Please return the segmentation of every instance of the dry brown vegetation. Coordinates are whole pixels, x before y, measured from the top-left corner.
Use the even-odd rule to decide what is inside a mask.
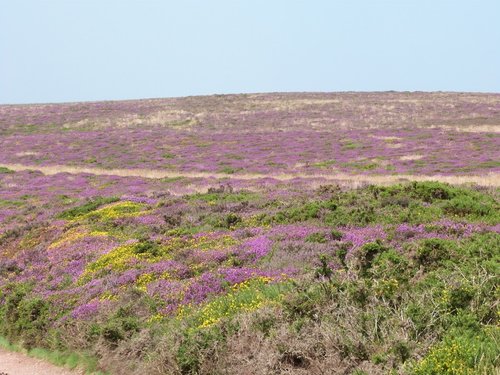
[[[111,175],[125,177],[139,177],[151,179],[173,178],[177,177],[200,178],[207,178],[209,177],[240,180],[255,180],[267,178],[272,178],[281,181],[286,181],[301,178],[315,180],[324,180],[346,182],[354,186],[365,183],[378,184],[385,185],[405,181],[438,181],[453,184],[476,184],[480,186],[491,187],[496,187],[500,186],[500,175],[494,173],[490,173],[483,175],[467,175],[459,176],[437,175],[370,175],[338,173],[334,174],[275,174],[271,175],[259,174],[239,174],[229,175],[221,173],[199,172],[183,172],[146,169],[107,169],[88,167],[77,167],[60,165],[46,166],[36,166],[16,164],[0,164],[0,166],[15,171],[38,171],[48,175],[53,175],[61,173],[78,174],[83,173],[97,175]],[[415,160],[413,155],[411,160]]]

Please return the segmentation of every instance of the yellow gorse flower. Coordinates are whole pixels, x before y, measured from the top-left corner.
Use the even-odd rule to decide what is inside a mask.
[[[50,250],[61,246],[67,244],[77,241],[84,238],[93,237],[98,237],[107,236],[108,234],[107,232],[99,231],[95,231],[87,232],[86,228],[79,227],[75,227],[77,228],[72,228],[67,231],[57,240],[49,245],[48,249]]]

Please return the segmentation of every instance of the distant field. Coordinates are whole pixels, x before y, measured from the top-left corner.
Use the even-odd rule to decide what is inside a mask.
[[[120,374],[490,374],[499,372],[498,277],[500,270],[500,94],[436,93],[314,93],[235,95],[115,102],[0,106],[0,339],[31,348],[36,347],[81,358],[88,369]]]
[[[39,165],[64,165],[106,168],[135,168],[190,172],[206,172],[233,175],[253,173],[276,174],[294,173],[313,174],[351,173],[356,174],[481,174],[500,171],[498,152],[500,148],[500,94],[419,94],[403,93],[347,94],[276,94],[199,97],[176,99],[48,105],[0,106],[0,163]]]

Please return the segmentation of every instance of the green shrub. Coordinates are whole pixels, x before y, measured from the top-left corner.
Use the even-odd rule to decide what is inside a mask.
[[[129,337],[139,330],[140,325],[138,318],[131,313],[129,307],[120,307],[115,313],[105,324],[98,328],[98,332],[103,339],[112,347],[118,346],[119,341]]]
[[[7,286],[5,291],[6,297],[0,309],[0,331],[8,340],[13,341],[22,340],[25,347],[30,348],[43,342],[49,320],[49,303],[39,298],[35,298],[29,297],[29,293],[32,287],[28,284],[20,284],[12,286]]]
[[[305,318],[312,319],[319,308],[322,297],[321,289],[316,288],[306,289],[298,290],[285,296],[282,302],[285,313],[288,318],[293,321]]]
[[[38,297],[36,298],[23,299],[19,304],[18,309],[18,319],[16,322],[16,330],[22,338],[25,347],[30,348],[34,346],[39,345],[43,342],[49,320],[49,303]]]
[[[273,217],[273,221],[277,223],[293,223],[306,221],[311,219],[315,219],[319,218],[320,211],[322,207],[321,203],[317,202],[311,202],[298,207],[295,207],[288,210],[279,212]]]
[[[411,195],[428,203],[431,203],[437,200],[448,200],[454,197],[456,193],[454,188],[448,184],[437,182],[431,181],[426,182],[414,182],[408,185],[406,189]]]
[[[464,285],[459,285],[451,289],[449,293],[449,304],[452,312],[456,312],[459,309],[464,309],[468,307],[476,292],[470,286]]]
[[[344,269],[347,269],[346,258],[349,248],[349,243],[342,242],[338,244],[337,244],[335,248],[334,249],[334,254],[337,259]]]
[[[325,233],[317,232],[306,236],[305,240],[306,242],[317,243],[325,243],[328,241]]]
[[[440,239],[435,238],[431,239],[426,239],[422,241],[417,249],[416,256],[418,264],[422,266],[427,270],[436,268],[441,265],[445,261],[450,259],[452,252],[452,244],[448,241]]]
[[[15,285],[9,284],[1,292],[0,298],[1,297],[5,298],[0,310],[0,326],[2,335],[6,336],[8,340],[12,341],[17,338],[18,333],[17,328],[17,322],[20,318],[19,306],[31,289],[31,286],[27,284],[19,284]]]
[[[320,264],[317,268],[315,272],[315,276],[318,278],[326,278],[330,280],[333,273],[333,271],[330,267],[328,263],[330,259],[327,255],[321,254],[319,257]]]
[[[198,374],[200,370],[200,366],[214,355],[219,347],[224,347],[226,339],[223,331],[217,326],[213,326],[205,329],[189,331],[185,332],[176,354],[176,359],[182,375],[191,375]]]
[[[271,333],[271,332],[275,327],[277,324],[277,319],[274,315],[270,314],[262,315],[264,314],[259,314],[253,319],[252,323],[252,327],[258,331],[264,334],[265,337],[269,337]]]
[[[369,273],[376,279],[394,279],[400,282],[406,282],[409,278],[409,259],[394,249],[389,249],[378,254],[374,259]]]
[[[148,240],[142,240],[136,244],[134,248],[134,252],[137,254],[146,254],[150,257],[156,257],[160,255],[161,255],[161,250],[159,245],[155,242]]]
[[[343,237],[344,236],[342,232],[335,229],[334,229],[330,232],[330,236],[332,240],[336,241],[340,241]]]
[[[454,332],[446,336],[443,341],[432,347],[424,358],[412,366],[411,373],[415,375],[428,375],[437,374],[450,375],[473,374],[494,374],[500,365],[498,357],[498,341],[500,338],[500,329],[497,327],[490,327],[478,332],[465,331],[459,332]]]
[[[229,214],[223,216],[223,217],[218,216],[220,217],[211,218],[209,221],[210,224],[216,228],[222,228],[229,229],[233,228],[242,222],[242,218],[238,215],[233,213],[229,213]]]
[[[391,350],[396,357],[397,359],[400,363],[404,363],[410,358],[411,352],[410,348],[406,342],[402,341],[397,341],[399,342],[394,343],[391,349]]]
[[[493,210],[492,206],[479,201],[469,196],[462,196],[460,197],[454,198],[449,201],[445,203],[443,207],[446,213],[454,215],[461,216],[472,215],[481,217],[489,215]]]
[[[362,276],[366,276],[368,270],[372,267],[372,263],[376,256],[388,250],[387,248],[377,241],[377,242],[368,243],[359,249],[356,255],[359,271]]]
[[[226,166],[217,171],[220,173],[227,174],[233,174],[242,169],[240,168],[235,168],[227,166]]]
[[[93,211],[103,205],[115,202],[120,199],[116,197],[95,197],[95,198],[81,205],[62,212],[57,216],[60,218],[69,220],[77,218]]]

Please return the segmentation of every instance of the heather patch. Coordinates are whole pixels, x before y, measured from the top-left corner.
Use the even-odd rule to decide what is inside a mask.
[[[121,102],[23,106],[16,111],[0,106],[0,211],[0,335],[25,347],[42,347],[52,351],[90,353],[97,358],[99,367],[117,373],[171,373],[175,374],[264,373],[317,374],[335,369],[342,373],[403,374],[458,373],[495,373],[498,365],[498,288],[500,233],[498,189],[421,180],[436,174],[444,182],[493,181],[498,171],[498,139],[492,130],[478,131],[497,120],[497,95],[396,93],[350,94],[277,94],[230,96]],[[478,121],[477,132],[467,132],[472,120]]]

